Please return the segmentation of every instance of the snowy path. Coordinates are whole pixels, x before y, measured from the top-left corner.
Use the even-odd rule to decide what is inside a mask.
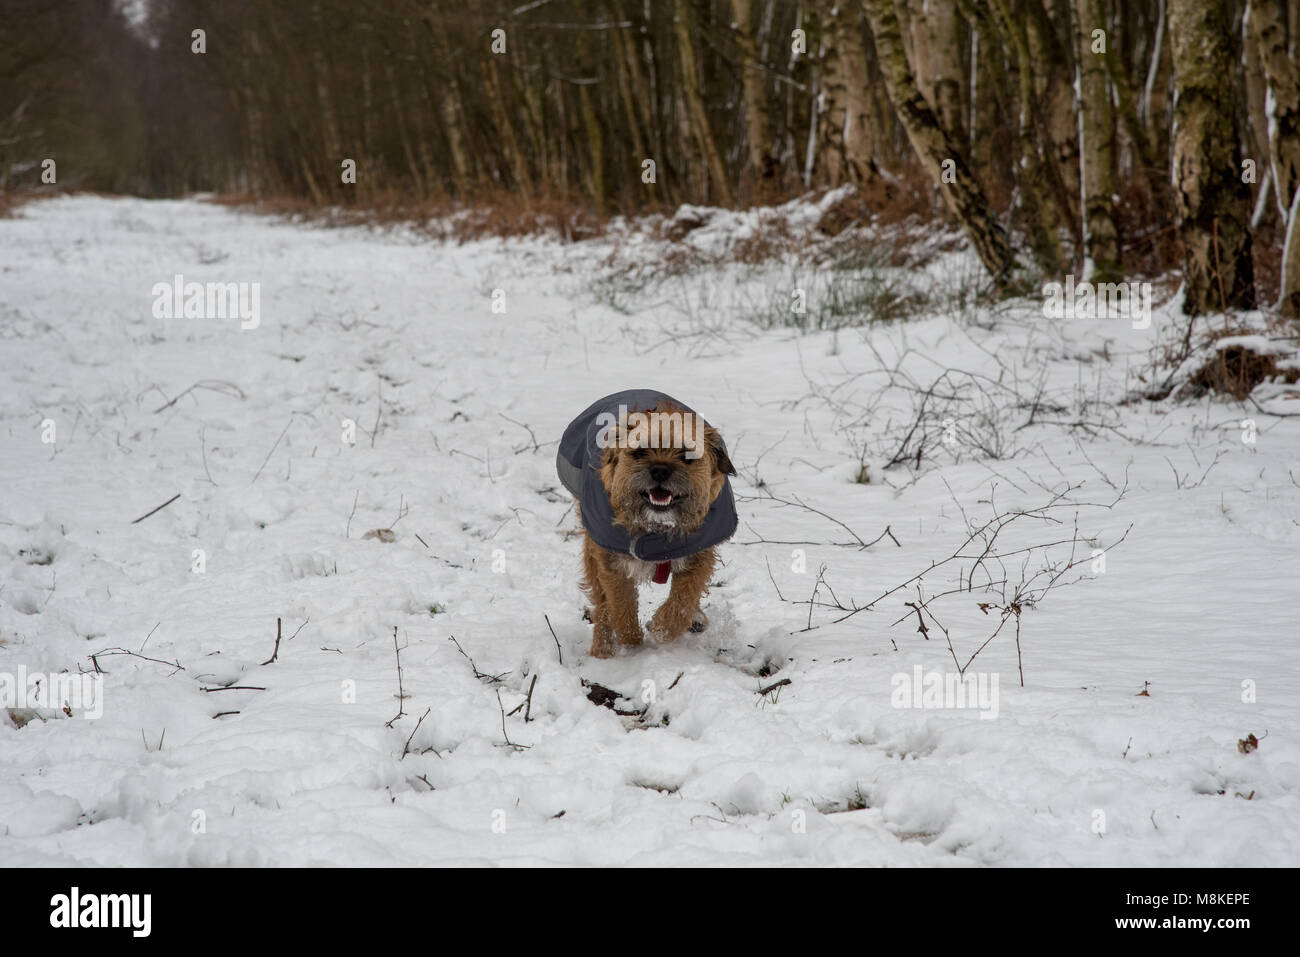
[[[30,206],[0,230],[0,675],[105,669],[103,718],[45,712],[19,727],[0,709],[0,864],[559,864],[1300,865],[1300,659],[1295,562],[1300,554],[1299,422],[1258,416],[1258,441],[1241,442],[1240,409],[1219,404],[1117,409],[1125,372],[1150,346],[1150,333],[1086,322],[1048,332],[1031,314],[985,329],[938,316],[871,333],[876,350],[906,357],[920,379],[949,364],[996,374],[995,352],[1061,389],[1101,389],[1118,424],[1077,445],[1066,428],[1039,425],[1013,434],[1021,455],[990,463],[967,455],[902,490],[851,481],[859,464],[843,432],[848,374],[879,368],[857,333],[795,335],[721,321],[712,334],[674,339],[681,317],[659,304],[625,317],[590,301],[590,272],[603,247],[525,242],[442,246],[399,235],[295,226],[200,203],[69,198]],[[807,547],[806,572],[792,570],[792,546],[731,544],[709,602],[710,632],[601,662],[587,658],[572,517],[553,472],[554,442],[571,415],[605,392],[644,385],[679,395],[721,428],[742,471],[736,492],[801,496],[870,540],[890,524],[902,547]],[[958,506],[983,514],[994,481],[999,503],[1041,504],[1046,486],[1085,482],[1079,500],[1110,501],[1127,471],[1129,492],[1115,509],[1080,517],[1107,544],[1134,525],[1096,579],[1056,590],[1022,623],[1026,688],[1018,687],[1015,641],[1000,635],[974,665],[1001,680],[995,720],[964,710],[891,707],[894,676],[953,669],[940,634],[923,639],[898,599],[836,625],[776,596],[806,600],[821,565],[840,600],[867,600],[949,554],[964,535]],[[261,326],[242,331],[237,320],[153,318],[150,288],[180,272],[188,281],[261,282]],[[807,511],[744,500],[739,541],[843,541],[844,530]],[[584,677],[641,700],[653,688],[647,719],[639,723],[587,701]],[[987,635],[975,614],[952,637],[967,656]],[[393,628],[401,646],[404,718],[398,714]],[[1253,731],[1260,749],[1241,755],[1236,742]],[[494,289],[505,290],[506,314],[491,312]],[[496,685],[477,679],[455,640]],[[355,445],[342,441],[343,419],[356,421]],[[762,698],[756,691],[781,677],[792,683]],[[392,525],[395,543],[361,537]],[[179,493],[174,503],[136,525],[130,522]],[[271,658],[278,616],[286,638]]]

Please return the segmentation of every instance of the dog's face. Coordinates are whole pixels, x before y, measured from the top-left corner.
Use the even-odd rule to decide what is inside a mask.
[[[723,487],[726,475],[736,474],[718,432],[697,416],[675,407],[662,406],[648,412],[631,414],[620,421],[612,442],[605,448],[601,477],[613,505],[616,522],[634,533],[676,531],[687,534],[698,530]]]

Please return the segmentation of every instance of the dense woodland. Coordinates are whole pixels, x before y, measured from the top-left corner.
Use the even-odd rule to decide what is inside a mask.
[[[573,204],[599,215],[671,209],[684,202],[730,206],[776,202],[810,190],[854,183],[865,206],[946,218],[961,225],[995,285],[1012,289],[1023,277],[1074,275],[1104,281],[1183,269],[1188,313],[1276,305],[1300,312],[1300,0],[461,0],[0,0],[0,190],[40,189],[44,159],[57,160],[57,186],[167,196],[198,190],[301,199],[316,205],[418,205],[429,200]]]

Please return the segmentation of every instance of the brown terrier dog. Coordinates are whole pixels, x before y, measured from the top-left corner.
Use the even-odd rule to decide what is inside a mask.
[[[583,531],[583,587],[592,604],[593,657],[612,657],[617,644],[635,647],[644,641],[638,613],[637,584],[650,580],[663,584],[672,575],[668,597],[648,623],[649,635],[658,642],[674,642],[688,630],[702,632],[709,622],[699,606],[716,563],[715,546],[733,535],[738,522],[727,476],[736,474],[720,435],[694,412],[664,394],[646,390],[633,390],[600,399],[569,426],[561,443],[556,467],[565,486],[575,495]]]

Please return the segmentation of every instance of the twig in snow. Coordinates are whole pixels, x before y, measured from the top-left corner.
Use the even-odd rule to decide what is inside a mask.
[[[405,716],[404,705],[405,695],[402,682],[402,668],[400,660],[400,648],[398,644],[398,631],[397,626],[394,626],[393,633],[393,637],[397,667],[397,671],[399,688],[398,698],[399,702],[399,712],[385,725],[390,728],[399,719]]]
[[[522,446],[518,449],[514,450],[516,455],[524,451],[530,451],[535,452],[540,451],[541,446],[539,444],[532,428],[528,425],[499,412],[498,415],[505,420],[521,427],[528,431],[531,441],[531,449],[526,445]]]
[[[521,709],[525,710],[525,723],[530,722],[531,702],[533,691],[537,681],[538,675],[533,674],[526,700],[510,712],[511,717]]]
[[[153,414],[157,414],[165,410],[196,389],[203,389],[220,392],[227,395],[235,394],[241,400],[245,398],[243,391],[235,384],[221,380],[200,380],[157,409],[153,410]]]
[[[159,621],[151,629],[142,643],[140,650],[141,653],[149,640],[160,625]]]
[[[131,522],[130,524],[137,524],[150,517],[170,505],[181,497],[180,493],[176,493],[172,498]]]
[[[205,438],[206,426],[200,429],[202,463],[208,480],[214,487],[218,484],[211,477],[206,458],[206,447]]]
[[[409,508],[406,504],[404,498],[404,494],[401,494],[399,502],[399,511],[397,517],[389,524],[388,528],[391,530],[403,518],[407,515]]]
[[[854,539],[850,542],[784,541],[767,540],[757,535],[754,541],[736,543],[743,545],[766,544],[795,545],[831,545],[835,547],[850,547],[860,551],[871,547],[888,537],[898,547],[902,547],[893,534],[891,527],[887,526],[883,532],[874,539],[868,542],[845,523],[823,511],[807,504],[797,496],[786,498],[778,497],[765,487],[765,494],[753,496],[736,496],[741,501],[770,501],[784,507],[797,507],[826,519],[848,532]]]
[[[146,656],[121,647],[102,650],[91,656],[92,661],[101,656],[106,657],[124,655],[138,658],[155,663],[163,664],[173,668],[172,674],[186,670],[178,661],[167,661]]]
[[[458,651],[471,665],[475,679],[484,680],[494,683],[500,683],[510,672],[502,673],[498,675],[492,675],[479,671],[472,658],[463,650],[454,636],[449,636],[449,640],[455,645]]]
[[[355,513],[359,496],[359,489],[354,491],[354,502],[345,527],[345,538],[350,536],[350,526]]]
[[[506,717],[503,704],[501,700],[499,688],[496,692],[501,717],[501,723],[505,745],[516,750],[523,750],[528,748],[529,746],[520,745],[510,741],[508,735],[506,728]]]
[[[784,597],[780,589],[775,580],[773,573],[771,569],[770,560],[765,557],[765,561],[769,577],[776,591],[779,600],[783,602],[785,601]]]
[[[412,731],[405,743],[403,751],[400,760],[404,758],[409,752],[409,748],[411,741],[419,729],[423,721],[431,711],[431,706],[419,719],[416,726]]]
[[[544,613],[544,618],[551,633],[557,647],[557,654],[559,658],[559,664],[563,665],[561,646],[547,615]]]
[[[289,421],[272,447],[261,465],[255,474],[250,484],[255,484],[255,483],[278,446],[293,423],[294,419],[291,414]]]
[[[262,666],[268,665],[275,662],[278,658],[278,650],[281,642],[282,632],[282,625],[281,618],[277,617],[277,631],[273,654],[267,661],[261,662]]]

